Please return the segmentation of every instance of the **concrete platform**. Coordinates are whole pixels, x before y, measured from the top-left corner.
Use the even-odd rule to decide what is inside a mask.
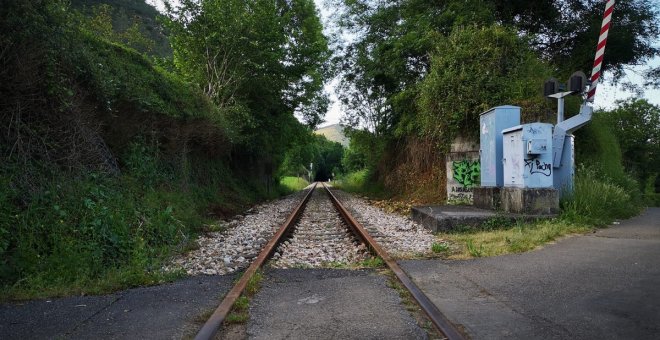
[[[433,232],[450,231],[459,228],[476,228],[484,223],[498,218],[498,221],[514,223],[519,220],[530,221],[555,217],[555,215],[527,215],[515,214],[477,208],[473,206],[461,205],[443,205],[441,206],[418,206],[412,208],[412,219],[416,222],[421,224],[425,227]]]

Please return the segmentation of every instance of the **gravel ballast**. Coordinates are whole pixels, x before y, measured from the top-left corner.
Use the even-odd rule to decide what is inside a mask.
[[[176,269],[181,268],[191,275],[203,274],[210,275],[221,275],[233,272],[247,267],[253,258],[257,256],[260,250],[275,233],[304,196],[306,190],[292,195],[279,200],[259,205],[247,211],[245,215],[239,215],[227,224],[228,229],[220,232],[212,232],[200,237],[197,241],[199,248],[174,259],[166,269]]]
[[[212,232],[200,237],[197,242],[200,247],[174,259],[166,269],[171,270],[180,268],[190,275],[223,275],[245,268],[274,234],[294,208],[299,204],[306,190],[282,199],[257,206],[227,223],[228,229],[220,232]],[[307,208],[308,214],[302,218],[291,237],[278,248],[271,265],[277,268],[306,267],[323,267],[336,264],[355,264],[369,257],[364,246],[349,234],[324,193],[319,188]],[[341,191],[333,190],[335,194],[354,216],[383,247],[395,258],[407,258],[424,256],[430,253],[435,238],[428,230],[406,217],[386,212],[372,206],[365,200]]]
[[[354,265],[368,258],[369,254],[364,245],[353,237],[332,204],[324,189],[316,189],[307,205],[303,214],[290,239],[282,243],[273,257],[271,266],[277,268],[307,267],[318,268],[336,265]]]
[[[390,255],[399,258],[421,257],[430,254],[432,245],[435,239],[434,235],[427,229],[407,217],[392,213],[387,213],[376,207],[372,206],[365,200],[345,192],[338,190],[333,190],[333,192],[341,202],[350,212],[358,222],[362,224],[376,241],[383,246]]]

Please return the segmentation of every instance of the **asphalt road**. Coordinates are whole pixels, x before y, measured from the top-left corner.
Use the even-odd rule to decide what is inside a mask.
[[[426,334],[417,324],[402,304],[397,292],[393,289],[387,287],[386,277],[369,270],[293,269],[268,270],[261,289],[252,300],[250,307],[250,318],[247,329],[248,338],[255,339],[425,339]]]
[[[567,238],[538,250],[527,253],[464,261],[423,260],[401,262],[402,267],[441,310],[473,339],[660,339],[660,208],[650,208],[642,215],[588,235]]]
[[[0,339],[179,339],[186,334],[193,334],[199,326],[195,324],[195,318],[217,305],[222,297],[231,287],[233,275],[225,276],[200,276],[187,278],[173,283],[156,286],[131,289],[110,295],[73,297],[47,300],[31,301],[19,304],[0,304]]]

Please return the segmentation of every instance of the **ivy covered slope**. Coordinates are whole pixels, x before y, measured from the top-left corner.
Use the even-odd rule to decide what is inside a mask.
[[[308,110],[295,93],[286,98],[297,107],[282,99],[285,88],[298,79],[293,75],[277,87],[250,89],[254,104],[247,100],[233,100],[223,105],[200,84],[213,83],[192,69],[204,64],[184,66],[170,58],[154,58],[133,48],[148,40],[140,31],[114,27],[107,7],[92,7],[87,13],[71,10],[67,1],[41,0],[37,1],[9,1],[0,14],[0,117],[5,124],[0,125],[0,271],[1,300],[99,292],[162,281],[178,275],[160,270],[167,257],[190,246],[195,235],[208,229],[213,221],[232,213],[253,202],[282,194],[275,177],[286,152],[296,141],[307,139],[310,131],[293,117],[294,110]],[[261,67],[281,67],[282,63],[258,64],[252,56],[242,59],[246,80],[256,69],[268,75]],[[282,12],[274,8],[263,15],[281,16]],[[269,98],[268,105],[257,105],[260,98]],[[235,89],[236,98],[245,98],[242,90]],[[174,40],[188,33],[180,30]],[[299,75],[316,70],[311,66]],[[265,128],[275,121],[275,128]],[[319,66],[325,62],[317,57]]]

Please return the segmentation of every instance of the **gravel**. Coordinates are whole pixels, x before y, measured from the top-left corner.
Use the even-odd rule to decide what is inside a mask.
[[[372,206],[365,200],[344,192],[337,190],[333,190],[334,194],[351,213],[367,230],[374,239],[392,256],[399,258],[407,258],[424,256],[431,254],[431,247],[435,239],[434,235],[427,229],[407,217],[392,213],[387,213],[376,207]]]
[[[270,266],[284,269],[293,267],[320,268],[341,264],[346,265],[356,264],[368,258],[369,254],[364,244],[356,240],[349,231],[330,201],[323,189],[316,189],[307,205],[305,210],[290,239],[282,243],[273,256]]]
[[[247,267],[252,259],[256,257],[261,249],[275,233],[291,212],[300,202],[306,191],[301,192],[291,195],[279,200],[256,206],[247,211],[245,215],[235,216],[233,220],[227,223],[228,230],[217,232],[212,232],[200,237],[197,241],[199,248],[174,259],[170,265],[164,269],[168,270],[183,269],[190,275],[202,274],[211,275],[221,275],[233,272]]]
[[[190,275],[222,275],[246,268],[299,203],[306,191],[302,191],[286,198],[257,206],[227,222],[227,230],[220,232],[212,232],[200,237],[197,241],[199,248],[176,258],[164,269],[169,270],[182,269]],[[358,242],[348,231],[322,189],[318,189],[313,195],[303,215],[291,237],[280,246],[274,255],[270,265],[277,268],[306,267],[326,267],[340,264],[347,265],[358,263],[370,257],[364,245]],[[334,189],[334,193],[376,240],[394,257],[407,258],[428,255],[435,237],[426,229],[406,217],[385,212],[370,205],[364,200]]]

